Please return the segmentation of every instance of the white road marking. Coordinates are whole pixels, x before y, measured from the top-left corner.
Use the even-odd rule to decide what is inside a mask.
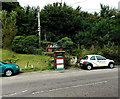
[[[11,94],[5,95],[3,95],[3,97],[7,97],[16,95],[24,93],[28,91],[29,90],[24,90],[20,92],[15,93],[17,92]]]
[[[23,93],[28,91],[29,90],[25,90],[21,92],[23,92]]]
[[[57,88],[49,90],[42,91],[38,92],[33,92],[32,95],[33,95],[46,92],[50,92],[55,91],[62,90],[70,88],[75,88],[85,86],[95,85],[105,83],[107,83],[107,81],[103,81],[99,82],[91,83],[80,85],[71,86],[62,88]]]

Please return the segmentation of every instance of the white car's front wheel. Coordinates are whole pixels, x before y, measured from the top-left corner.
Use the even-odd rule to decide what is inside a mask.
[[[111,68],[114,68],[114,64],[112,63],[111,62],[108,66]]]

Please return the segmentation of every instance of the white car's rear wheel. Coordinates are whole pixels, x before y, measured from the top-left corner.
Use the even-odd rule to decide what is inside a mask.
[[[91,65],[87,65],[86,69],[87,67],[87,70],[91,70],[92,68],[92,66]]]

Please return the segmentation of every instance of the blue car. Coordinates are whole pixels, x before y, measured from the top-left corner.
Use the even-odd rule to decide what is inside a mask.
[[[8,77],[13,75],[17,73],[19,73],[20,68],[19,67],[18,65],[9,63],[0,62],[0,74],[3,75],[8,76]]]

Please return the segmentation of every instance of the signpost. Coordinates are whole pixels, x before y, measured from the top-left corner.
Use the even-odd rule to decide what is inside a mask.
[[[61,70],[65,69],[65,51],[55,51],[54,54],[54,68],[57,69]]]

